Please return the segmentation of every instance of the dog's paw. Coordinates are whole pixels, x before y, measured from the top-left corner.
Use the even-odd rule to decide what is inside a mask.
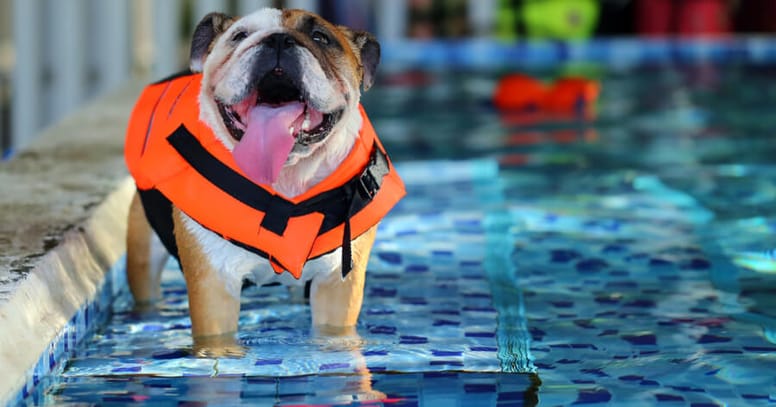
[[[146,302],[137,302],[133,303],[132,307],[129,311],[132,316],[140,320],[148,320],[159,316],[160,312],[160,302],[156,301],[150,301]]]
[[[209,358],[213,359],[224,358],[240,358],[244,357],[247,351],[246,348],[240,345],[231,345],[233,346],[214,347],[210,346],[206,347],[194,346],[194,356],[200,358]]]
[[[344,339],[349,338],[360,340],[360,336],[357,331],[356,326],[346,326],[314,325],[312,331],[314,336],[318,338],[340,338]]]
[[[207,337],[200,337],[194,338],[193,351],[193,356],[200,358],[239,358],[244,357],[248,349],[237,342],[233,334],[228,335],[223,335]]]

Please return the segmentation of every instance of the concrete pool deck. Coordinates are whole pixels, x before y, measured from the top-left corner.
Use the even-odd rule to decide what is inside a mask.
[[[0,368],[4,373],[4,379],[0,381],[0,404],[7,402],[25,386],[36,364],[81,306],[94,297],[108,270],[118,261],[125,251],[126,213],[134,186],[127,176],[122,153],[126,120],[140,88],[139,83],[132,83],[95,102],[42,133],[34,142],[8,161],[0,162]]]

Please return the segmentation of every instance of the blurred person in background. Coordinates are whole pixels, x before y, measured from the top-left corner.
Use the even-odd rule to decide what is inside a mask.
[[[459,38],[467,36],[471,33],[467,18],[467,0],[409,0],[409,37],[424,39],[439,37],[452,38]]]
[[[636,0],[636,30],[639,34],[649,36],[662,36],[671,35],[688,36],[711,35],[722,35],[730,33],[732,28],[732,12],[738,1],[726,0]]]
[[[776,1],[772,0],[637,0],[635,9],[637,33],[649,36],[673,35],[682,36],[703,36],[726,35],[734,32],[741,33],[776,33]]]

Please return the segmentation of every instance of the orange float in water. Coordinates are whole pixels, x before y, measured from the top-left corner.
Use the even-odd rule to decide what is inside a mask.
[[[541,112],[563,114],[579,114],[588,115],[592,109],[593,104],[597,101],[600,91],[600,85],[598,81],[579,77],[565,77],[548,84],[527,75],[517,73],[505,76],[499,82],[494,93],[493,100],[495,106],[500,110],[507,111]]]
[[[541,81],[523,74],[511,74],[502,78],[499,82],[495,90],[493,100],[496,107],[501,110],[540,110],[540,105],[548,89]]]

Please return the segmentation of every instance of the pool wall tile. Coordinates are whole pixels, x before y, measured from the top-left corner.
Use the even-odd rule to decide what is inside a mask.
[[[2,381],[0,396],[17,402],[29,395],[43,378],[60,371],[67,356],[108,317],[113,297],[112,279],[104,276],[109,267],[104,261],[116,263],[123,250],[123,239],[109,238],[117,230],[122,231],[121,225],[126,215],[124,204],[134,187],[128,181],[97,209],[93,217],[80,228],[65,234],[63,243],[44,256],[36,267],[44,269],[39,272],[47,280],[30,279],[24,283],[30,292],[29,297],[18,297],[5,304],[6,309],[15,307],[26,299],[27,303],[22,310],[6,311],[21,315],[40,313],[41,320],[33,326],[25,328],[25,333],[39,335],[35,337],[4,335],[5,340],[15,340],[10,349],[18,349],[15,353],[4,353],[10,380]],[[39,355],[31,367],[24,369],[21,364],[12,365],[11,359],[22,360],[30,356],[32,351]],[[13,332],[20,322],[12,316],[4,320],[3,332]],[[15,377],[11,369],[23,372],[19,377]],[[74,309],[72,316],[66,317],[67,309]],[[53,331],[53,337],[46,335]]]
[[[42,404],[44,400],[41,392],[35,391],[37,386],[46,378],[53,376],[61,375],[68,358],[84,340],[94,334],[96,328],[103,325],[111,315],[112,303],[124,285],[115,285],[114,280],[122,281],[120,275],[124,275],[122,262],[120,260],[108,273],[102,284],[98,289],[94,298],[82,306],[51,342],[43,353],[34,367],[25,374],[26,379],[23,387],[11,400],[12,405],[31,402],[37,405]],[[33,395],[32,399],[26,398]]]

